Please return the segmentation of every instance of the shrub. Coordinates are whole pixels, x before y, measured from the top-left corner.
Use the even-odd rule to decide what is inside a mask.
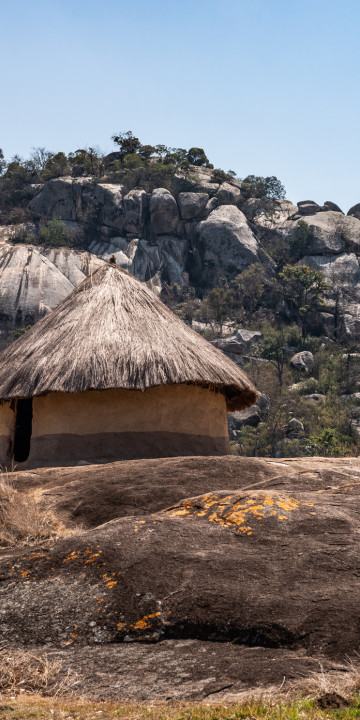
[[[291,258],[294,262],[299,260],[309,253],[314,239],[314,228],[301,219],[290,233],[289,238],[290,254]]]
[[[60,247],[64,246],[77,247],[81,246],[81,239],[78,231],[68,227],[64,221],[60,218],[54,218],[41,227],[39,235],[39,244],[50,247]]]

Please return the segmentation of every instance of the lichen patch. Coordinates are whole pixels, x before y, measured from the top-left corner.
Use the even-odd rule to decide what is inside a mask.
[[[292,513],[302,507],[313,507],[313,503],[304,503],[293,497],[281,495],[274,491],[267,491],[259,490],[240,495],[238,492],[224,494],[218,493],[210,494],[182,501],[178,506],[170,508],[164,511],[169,517],[192,518],[202,518],[225,527],[230,527],[240,533],[251,536],[257,524],[270,518],[280,521],[289,520]]]

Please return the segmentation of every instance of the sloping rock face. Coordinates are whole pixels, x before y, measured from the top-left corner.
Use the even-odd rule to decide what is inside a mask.
[[[79,468],[66,471],[45,470],[14,475],[16,485],[42,487],[44,501],[70,513],[94,528],[45,546],[16,554],[3,551],[1,559],[1,635],[7,643],[64,645],[75,646],[113,643],[192,639],[222,643],[230,641],[244,648],[273,648],[336,661],[356,651],[359,643],[358,610],[360,595],[358,580],[359,537],[358,532],[360,465],[357,459],[324,460],[313,458],[280,462],[231,457],[114,463],[110,466]],[[112,502],[95,504],[101,488]],[[91,511],[90,518],[84,504],[85,494]]]
[[[22,327],[33,323],[52,310],[91,272],[102,264],[101,260],[87,252],[79,253],[64,248],[56,249],[41,249],[25,245],[12,245],[4,242],[0,247],[0,276],[1,280],[0,313],[1,328],[6,331],[18,327]]]
[[[245,215],[236,207],[232,205],[222,205],[211,212],[207,219],[200,222],[197,227],[198,245],[201,260],[202,274],[202,282],[206,284],[211,283],[211,277],[232,276],[244,269],[248,265],[259,261],[261,254],[261,250],[255,237],[248,225]]]

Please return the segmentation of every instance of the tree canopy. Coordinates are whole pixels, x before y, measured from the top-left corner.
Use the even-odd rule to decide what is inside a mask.
[[[264,177],[252,175],[248,175],[242,182],[241,189],[242,194],[246,199],[251,198],[260,198],[281,199],[285,199],[285,189],[280,180],[274,176]]]

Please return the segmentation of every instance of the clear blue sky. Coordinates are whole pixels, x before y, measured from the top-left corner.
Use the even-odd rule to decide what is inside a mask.
[[[290,200],[313,199],[320,203],[330,199],[346,210],[360,199],[360,122],[359,62],[360,0],[147,0],[0,0],[0,56],[1,78],[0,146],[8,159],[16,153],[26,157],[34,146],[45,146],[48,150],[68,152],[88,144],[112,151],[111,134],[130,129],[145,143],[203,147],[216,167],[235,170],[239,174],[276,175],[284,182]]]

